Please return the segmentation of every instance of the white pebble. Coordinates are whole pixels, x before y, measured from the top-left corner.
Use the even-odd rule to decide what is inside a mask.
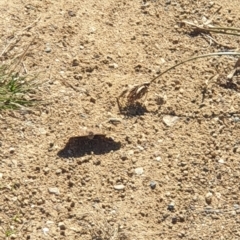
[[[114,185],[114,189],[118,190],[122,190],[126,187],[124,185],[120,184],[118,185]]]
[[[166,125],[170,127],[172,126],[178,121],[179,117],[175,116],[166,115],[163,117],[163,121],[165,124]]]
[[[144,171],[142,167],[139,167],[135,169],[135,173],[138,175],[144,174],[143,173]]]
[[[61,194],[60,193],[59,189],[56,187],[51,187],[48,189],[49,193],[57,195]]]

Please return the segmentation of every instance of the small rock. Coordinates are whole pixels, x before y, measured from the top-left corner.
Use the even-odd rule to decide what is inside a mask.
[[[93,97],[91,97],[90,100],[90,102],[95,104],[96,103],[96,99]]]
[[[156,187],[156,182],[155,181],[151,181],[149,185],[150,185],[151,189],[155,189]]]
[[[109,68],[114,68],[114,69],[118,68],[118,64],[116,63],[111,63],[110,65],[109,63]]]
[[[74,182],[70,180],[68,183],[69,188],[70,187],[73,187],[74,186]]]
[[[173,211],[175,206],[175,204],[176,203],[172,202],[168,205],[168,210],[171,211]]]
[[[94,33],[96,32],[96,28],[92,26],[90,27],[89,28],[89,32],[93,34]]]
[[[82,80],[83,77],[82,74],[78,74],[80,73],[76,74],[75,73],[74,78],[77,80]]]
[[[50,170],[47,166],[46,168],[43,169],[43,172],[46,174],[48,174]]]
[[[209,4],[211,7],[214,6],[215,3],[212,1],[210,1]]]
[[[108,121],[110,123],[116,125],[122,122],[123,121],[119,118],[109,118]]]
[[[166,115],[163,117],[163,120],[164,124],[170,127],[172,126],[178,121],[179,117],[176,116]]]
[[[118,190],[122,190],[126,187],[124,185],[120,184],[118,185],[114,185],[114,189]]]
[[[39,128],[38,130],[38,134],[45,135],[47,132],[48,131],[44,128]]]
[[[10,239],[16,239],[17,237],[17,235],[15,234],[11,234]]]
[[[50,53],[51,51],[51,47],[47,46],[45,49],[46,54],[47,53]]]
[[[45,227],[43,228],[42,229],[42,230],[45,236],[46,235],[47,235],[49,231],[50,230],[46,227]]]
[[[146,3],[142,5],[141,8],[142,9],[144,9],[150,6],[150,3]]]
[[[128,159],[127,155],[123,154],[120,156],[122,161],[126,161]]]
[[[10,146],[9,151],[12,155],[15,151],[15,148],[11,147]]]
[[[83,47],[85,46],[81,45],[79,46],[80,50],[83,50],[85,48]]]
[[[240,207],[240,205],[238,204],[234,204],[233,206],[235,210],[239,209]]]
[[[156,156],[156,161],[160,162],[162,159],[159,155],[157,158]]]
[[[66,230],[66,227],[64,223],[63,222],[59,222],[58,225],[58,227],[62,230]]]
[[[101,160],[99,159],[97,159],[93,161],[93,164],[97,166],[100,165],[101,165]]]
[[[61,174],[62,173],[62,169],[57,169],[56,172],[56,174]]]
[[[0,173],[0,181],[2,179],[3,175],[3,173]]]
[[[75,202],[71,202],[70,206],[71,208],[75,207]]]
[[[144,171],[142,167],[139,167],[135,169],[135,173],[138,175],[144,174],[143,173]]]
[[[172,224],[176,224],[178,220],[176,216],[175,215],[172,219]]]
[[[70,10],[69,12],[68,10],[68,15],[71,17],[75,17],[76,15],[76,13]]]
[[[49,190],[49,193],[57,195],[61,194],[60,193],[59,189],[56,187],[51,187],[47,190]]]
[[[144,149],[142,146],[138,145],[137,144],[137,148],[141,151],[145,150]]]
[[[219,159],[218,162],[218,163],[223,164],[224,164],[225,161],[223,159]]]
[[[135,154],[134,153],[134,151],[133,150],[129,150],[128,154],[131,155]]]
[[[74,67],[79,65],[79,63],[78,59],[73,59],[72,64],[73,68]]]
[[[205,197],[205,200],[207,204],[211,204],[212,201],[212,197],[214,195],[210,192],[208,192]]]
[[[232,23],[234,19],[233,18],[229,16],[227,19],[228,24],[229,23]]]

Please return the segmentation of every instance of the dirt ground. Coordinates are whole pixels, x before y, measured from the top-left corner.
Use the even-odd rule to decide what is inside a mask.
[[[239,77],[235,76],[233,82],[227,81],[227,76],[234,66],[236,57],[211,57],[184,64],[164,75],[151,85],[145,100],[146,111],[134,116],[127,116],[119,112],[116,99],[128,84],[138,84],[149,81],[159,73],[179,62],[192,56],[239,48],[239,37],[196,32],[181,22],[185,20],[199,24],[212,20],[211,24],[217,26],[240,27],[240,9],[239,0],[156,0],[149,1],[101,0],[61,1],[39,0],[24,1],[16,0],[1,0],[0,7],[0,52],[7,48],[6,53],[1,58],[2,63],[23,52],[33,39],[24,60],[20,71],[38,75],[39,87],[35,90],[44,102],[35,108],[16,111],[5,111],[0,113],[0,239],[40,239],[121,240],[186,239],[240,239],[240,197],[239,188],[240,168],[239,164],[240,150],[240,110]],[[90,130],[94,135],[85,136]]]

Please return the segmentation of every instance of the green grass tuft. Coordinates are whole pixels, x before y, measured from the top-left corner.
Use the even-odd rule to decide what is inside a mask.
[[[7,65],[3,65],[1,66],[0,67],[0,110],[7,109],[20,109],[18,108],[33,106],[38,101],[34,98],[32,98],[32,94],[34,93],[34,89],[38,86],[35,83],[36,76],[32,77],[26,74],[25,75],[21,75],[17,72],[13,72],[9,70],[12,67]]]

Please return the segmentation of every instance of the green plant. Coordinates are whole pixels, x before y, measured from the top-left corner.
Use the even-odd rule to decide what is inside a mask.
[[[32,43],[33,43],[35,38],[33,39],[23,52],[19,55],[14,58],[7,64],[0,64],[0,109],[14,109],[31,106],[35,104],[37,100],[34,96],[35,90],[37,86],[36,82],[37,76],[35,75],[33,76],[29,75],[24,67],[25,72],[21,72],[21,67],[23,63],[23,60]]]
[[[10,66],[5,65],[0,67],[0,109],[14,109],[19,108],[25,106],[32,106],[35,102],[36,104],[36,99],[32,98],[31,99],[32,95],[34,89],[37,85],[34,83],[35,77],[30,78],[28,75],[20,75],[20,73],[16,72],[9,71]]]
[[[15,234],[15,231],[13,229],[9,228],[5,230],[5,235],[6,237],[10,237],[11,235]]]

